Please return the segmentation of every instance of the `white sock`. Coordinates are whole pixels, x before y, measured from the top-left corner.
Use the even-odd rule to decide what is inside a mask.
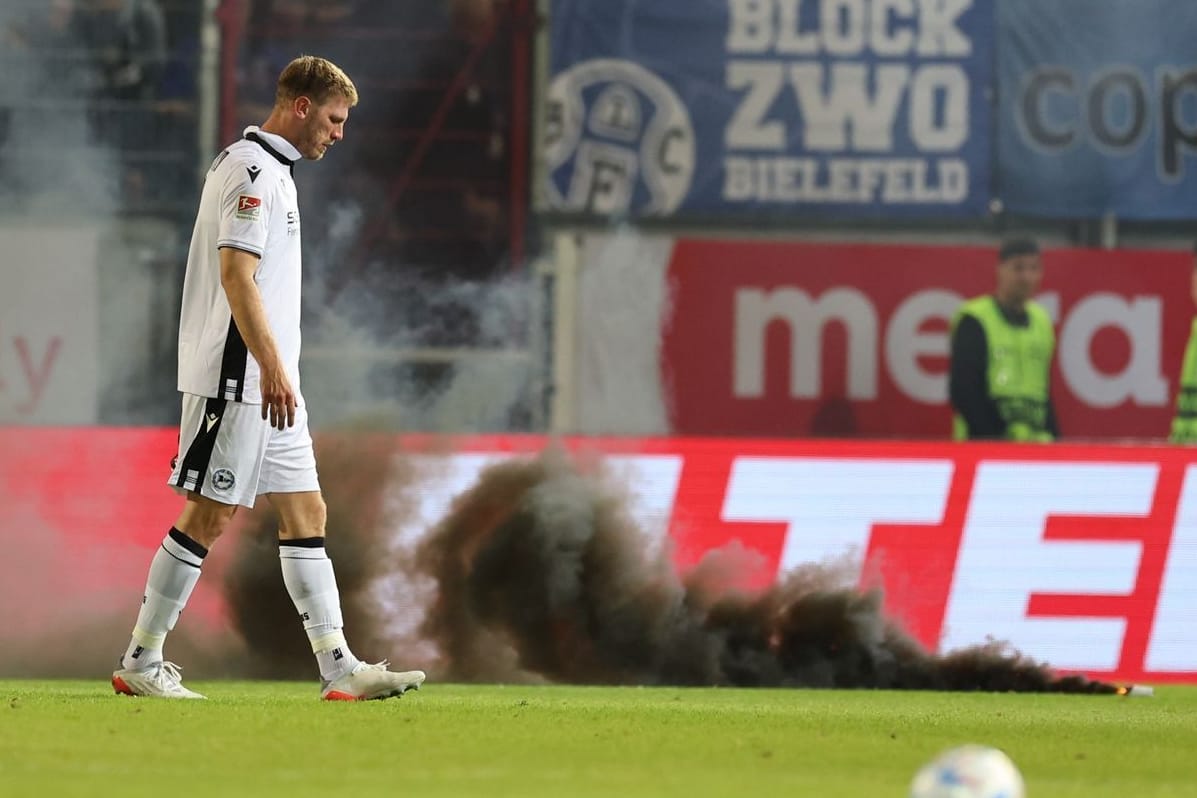
[[[318,663],[321,677],[326,682],[330,682],[352,670],[360,662],[349,649],[343,633],[343,621],[334,569],[324,547],[324,537],[288,540],[280,540],[280,560],[284,582],[302,621]]]
[[[126,669],[141,669],[163,660],[162,649],[167,633],[173,629],[199,578],[203,560],[208,552],[206,548],[180,531],[172,527],[151,561],[142,603],[129,646],[122,660],[122,667]]]

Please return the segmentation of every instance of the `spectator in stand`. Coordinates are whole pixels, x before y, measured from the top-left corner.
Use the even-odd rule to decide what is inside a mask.
[[[1050,369],[1055,347],[1055,333],[1048,312],[1032,299],[1042,280],[1042,265],[1038,244],[1027,238],[1007,240],[1000,248],[995,292],[966,301],[952,321],[949,392],[954,414],[954,437],[959,440],[994,439],[1033,442],[1051,442],[1059,436],[1059,429],[1050,396]]]
[[[1179,381],[1176,415],[1172,423],[1170,439],[1173,443],[1192,445],[1197,443],[1197,315],[1193,320],[1190,336],[1184,354]],[[1194,303],[1197,303],[1197,245],[1195,245],[1190,290]]]
[[[59,192],[74,199],[85,195],[76,184],[79,170],[73,160],[63,158],[62,152],[86,147],[86,98],[95,80],[94,66],[86,56],[81,13],[76,0],[49,0],[7,13],[8,24],[0,31],[0,64],[6,77],[0,86],[0,146],[7,151],[0,153],[0,192],[18,200],[18,206],[28,199],[27,191],[35,188],[41,196]]]
[[[93,0],[84,21],[85,40],[94,60],[99,79],[93,90],[91,111],[93,134],[98,144],[116,149],[122,159],[121,196],[127,209],[140,208],[145,204],[150,186],[163,181],[160,165],[142,160],[145,154],[160,145],[161,123],[154,104],[167,62],[166,26],[163,12],[155,0]]]
[[[163,12],[155,0],[95,0],[86,22],[88,42],[94,53],[100,74],[99,97],[118,100],[149,100],[154,98],[167,58],[167,45]]]
[[[22,84],[28,96],[60,98],[82,96],[94,80],[91,65],[78,55],[81,46],[83,33],[76,0],[49,0],[44,6],[39,6],[24,18],[12,24],[3,37],[5,64],[11,82]]]

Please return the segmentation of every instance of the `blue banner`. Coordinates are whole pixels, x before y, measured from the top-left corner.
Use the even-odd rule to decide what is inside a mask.
[[[555,209],[607,216],[856,216],[979,215],[986,212],[991,194],[993,45],[993,0],[556,0],[552,3],[550,87],[546,99],[547,196]]]
[[[1061,217],[1097,217],[1108,213],[1132,220],[1192,218],[1197,212],[1197,3],[1192,0],[1130,0],[1123,2],[1084,0],[1002,0],[997,4],[1000,119],[998,134],[999,179],[996,188],[1007,210],[1020,213]]]

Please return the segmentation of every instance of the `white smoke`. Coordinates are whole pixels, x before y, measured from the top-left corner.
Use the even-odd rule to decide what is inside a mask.
[[[671,307],[667,272],[673,242],[668,236],[645,235],[625,224],[608,233],[583,237],[579,250],[580,268],[577,309],[577,363],[576,428],[583,434],[646,435],[668,434],[670,428],[661,373],[661,333]]]
[[[312,409],[313,425],[443,433],[500,432],[526,426],[536,364],[531,347],[532,285],[527,277],[506,274],[488,281],[453,280],[424,275],[414,265],[400,260],[372,262],[368,268],[347,277],[345,268],[368,217],[359,205],[343,201],[328,209],[328,238],[318,246],[305,249],[305,316],[303,326],[302,394]]]
[[[62,219],[64,215],[87,218],[112,216],[112,204],[117,195],[119,173],[112,150],[97,141],[95,120],[88,100],[93,90],[89,57],[76,32],[66,23],[71,12],[58,9],[73,5],[47,1],[7,3],[0,7],[0,38],[3,42],[4,79],[0,84],[0,158],[5,212],[47,219]]]
[[[0,247],[21,262],[0,270],[0,288],[9,303],[30,304],[22,292],[33,291],[38,281],[20,277],[25,269],[59,269],[61,282],[76,289],[62,300],[76,318],[96,318],[88,343],[99,380],[65,368],[52,376],[49,401],[62,405],[61,397],[88,397],[71,404],[91,410],[41,420],[62,423],[169,423],[178,410],[163,404],[174,388],[172,340],[178,300],[175,288],[181,268],[171,268],[179,237],[174,222],[158,217],[125,214],[125,191],[138,173],[125,167],[119,147],[131,121],[123,108],[98,99],[99,72],[78,23],[87,6],[70,0],[21,0],[0,5],[0,60],[6,75],[0,83]],[[37,230],[57,259],[26,261],[18,243],[31,230]],[[8,334],[60,337],[67,352],[79,331],[64,332],[45,321]],[[73,251],[64,250],[73,242],[85,242]]]

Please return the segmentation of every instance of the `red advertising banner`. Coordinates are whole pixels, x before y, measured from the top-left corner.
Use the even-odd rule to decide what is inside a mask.
[[[992,639],[1008,641],[1024,652],[1060,667],[1128,679],[1197,680],[1197,633],[1186,618],[1197,617],[1197,474],[1190,451],[1163,447],[1030,446],[962,444],[687,441],[677,444],[684,453],[670,525],[680,568],[688,568],[710,551],[736,541],[762,555],[762,571],[748,577],[764,582],[797,565],[856,555],[861,585],[884,587],[886,608],[927,646],[944,651]]]
[[[79,651],[91,649],[87,620],[113,615],[122,618],[121,628],[135,618],[150,558],[179,512],[182,500],[165,486],[170,460],[177,448],[178,429],[142,428],[129,429],[74,427],[66,428],[0,427],[0,548],[0,605],[21,610],[6,613],[0,637],[0,669],[20,646],[54,632],[77,634]],[[223,623],[219,578],[201,582],[189,603],[188,615],[208,628]],[[118,637],[109,647],[123,645]]]
[[[997,257],[992,248],[697,240],[678,240],[668,269],[673,301],[663,337],[662,366],[674,433],[688,435],[887,437],[947,438],[951,429],[947,400],[948,324],[962,300],[993,290]],[[1191,258],[1187,253],[1056,249],[1044,251],[1045,276],[1039,298],[1055,319],[1058,342],[1052,388],[1063,436],[1079,439],[1164,438],[1168,432],[1177,376],[1194,309],[1190,293]]]
[[[1059,668],[1122,681],[1197,682],[1197,461],[1182,447],[687,439],[576,439],[565,441],[574,450],[598,451],[612,477],[625,485],[629,512],[649,537],[670,536],[679,570],[686,571],[711,552],[733,544],[757,557],[738,578],[743,586],[765,585],[797,565],[827,563],[863,587],[882,586],[886,610],[927,646],[943,651],[996,639]],[[122,624],[131,623],[149,556],[178,511],[180,501],[162,484],[175,442],[174,429],[0,429],[0,543],[8,554],[0,563],[0,600],[25,608],[0,629],[0,648],[11,653],[48,630],[72,628],[81,610],[119,613]],[[549,441],[534,436],[456,440],[449,455],[443,442],[398,438],[395,455],[406,459],[405,474],[424,474],[400,494],[411,505],[396,509],[396,538],[417,539],[444,517],[453,498],[473,486],[487,464],[543,449]],[[187,613],[189,629],[221,634],[220,559],[228,554],[216,551]]]

